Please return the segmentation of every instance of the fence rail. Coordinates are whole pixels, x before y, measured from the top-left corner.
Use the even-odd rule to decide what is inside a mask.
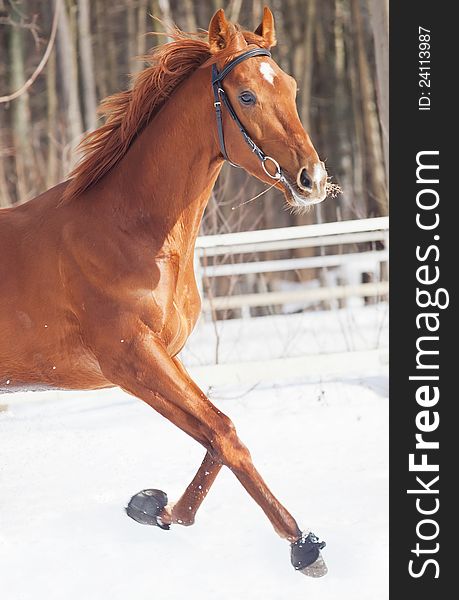
[[[387,217],[374,218],[301,226],[215,235],[199,237],[196,244],[195,259],[198,282],[202,292],[206,287],[203,283],[206,278],[226,277],[313,269],[342,268],[343,272],[354,273],[353,279],[342,284],[312,288],[299,284],[298,289],[266,291],[215,297],[203,297],[203,311],[233,309],[247,309],[254,307],[282,305],[295,302],[306,303],[348,299],[353,297],[364,298],[384,296],[388,293],[388,280],[365,281],[355,279],[355,274],[362,275],[369,272],[375,274],[381,264],[388,261],[388,232],[389,222]],[[320,248],[320,254],[314,256],[261,260],[251,260],[247,258],[240,262],[230,261],[220,264],[215,261],[215,257],[231,257],[235,255],[242,255],[275,251],[302,248]],[[379,242],[377,250],[350,251],[349,245]],[[324,249],[328,246],[348,247],[342,253],[325,254]],[[208,264],[209,257],[214,264]]]
[[[383,296],[388,293],[388,282],[380,282],[376,283],[364,283],[359,285],[349,286],[324,287],[312,289],[308,288],[288,291],[279,291],[216,297],[212,299],[205,299],[202,306],[204,311],[215,310],[224,310],[248,307],[279,305],[294,303],[305,302],[312,303],[322,301],[327,301],[357,297],[370,297]]]
[[[331,236],[346,233],[354,234],[360,232],[371,232],[375,231],[384,232],[388,231],[388,217],[377,217],[375,218],[341,221],[335,222],[273,229],[250,231],[204,236],[198,237],[196,244],[196,250],[205,250],[208,256],[220,254],[224,248],[227,253],[229,248],[235,254],[234,247],[253,243],[260,244],[271,241],[296,240]],[[316,239],[313,245],[318,245]]]

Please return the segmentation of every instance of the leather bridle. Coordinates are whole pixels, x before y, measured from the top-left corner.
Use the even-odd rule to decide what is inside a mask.
[[[249,58],[257,56],[266,56],[271,57],[271,53],[266,49],[260,48],[256,48],[247,51],[237,57],[230,62],[219,72],[215,64],[212,65],[212,85],[214,97],[214,105],[216,113],[217,127],[220,149],[224,159],[230,163],[233,167],[242,168],[230,160],[227,153],[225,144],[224,135],[222,113],[221,107],[223,103],[239,129],[244,139],[252,151],[259,159],[264,172],[271,178],[285,183],[286,181],[279,163],[274,159],[264,153],[252,139],[238,117],[222,85],[223,79],[239,64]],[[269,172],[266,166],[266,162],[271,162],[274,166],[276,170],[274,175]]]

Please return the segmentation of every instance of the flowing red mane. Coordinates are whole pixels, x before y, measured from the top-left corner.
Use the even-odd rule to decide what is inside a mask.
[[[189,34],[177,29],[168,35],[173,38],[172,42],[157,47],[150,53],[140,58],[150,65],[134,76],[132,85],[130,89],[112,95],[103,100],[99,108],[99,114],[105,117],[105,123],[97,129],[87,134],[79,146],[82,157],[80,162],[70,175],[70,181],[64,193],[64,201],[70,201],[95,184],[107,174],[124,156],[135,139],[154,117],[176,88],[198,68],[229,56],[235,51],[231,46],[217,54],[211,54],[208,41],[204,38],[205,34]],[[249,31],[242,31],[247,42],[261,47],[265,46],[263,38]]]

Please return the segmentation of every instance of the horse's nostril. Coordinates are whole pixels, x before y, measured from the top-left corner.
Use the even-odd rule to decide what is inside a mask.
[[[300,183],[301,187],[308,189],[312,189],[312,183],[310,178],[308,175],[306,168],[301,169],[300,178]]]

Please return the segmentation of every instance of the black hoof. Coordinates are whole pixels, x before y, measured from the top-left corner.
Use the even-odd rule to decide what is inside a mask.
[[[291,545],[291,561],[294,568],[299,571],[309,576],[316,577],[321,577],[327,573],[327,568],[319,551],[324,548],[327,543],[320,541],[311,531],[307,534],[303,534],[300,539]]]
[[[139,523],[149,525],[154,525],[166,530],[170,529],[170,525],[162,523],[159,516],[168,502],[167,496],[163,491],[155,489],[146,489],[133,496],[126,507],[126,514]]]

